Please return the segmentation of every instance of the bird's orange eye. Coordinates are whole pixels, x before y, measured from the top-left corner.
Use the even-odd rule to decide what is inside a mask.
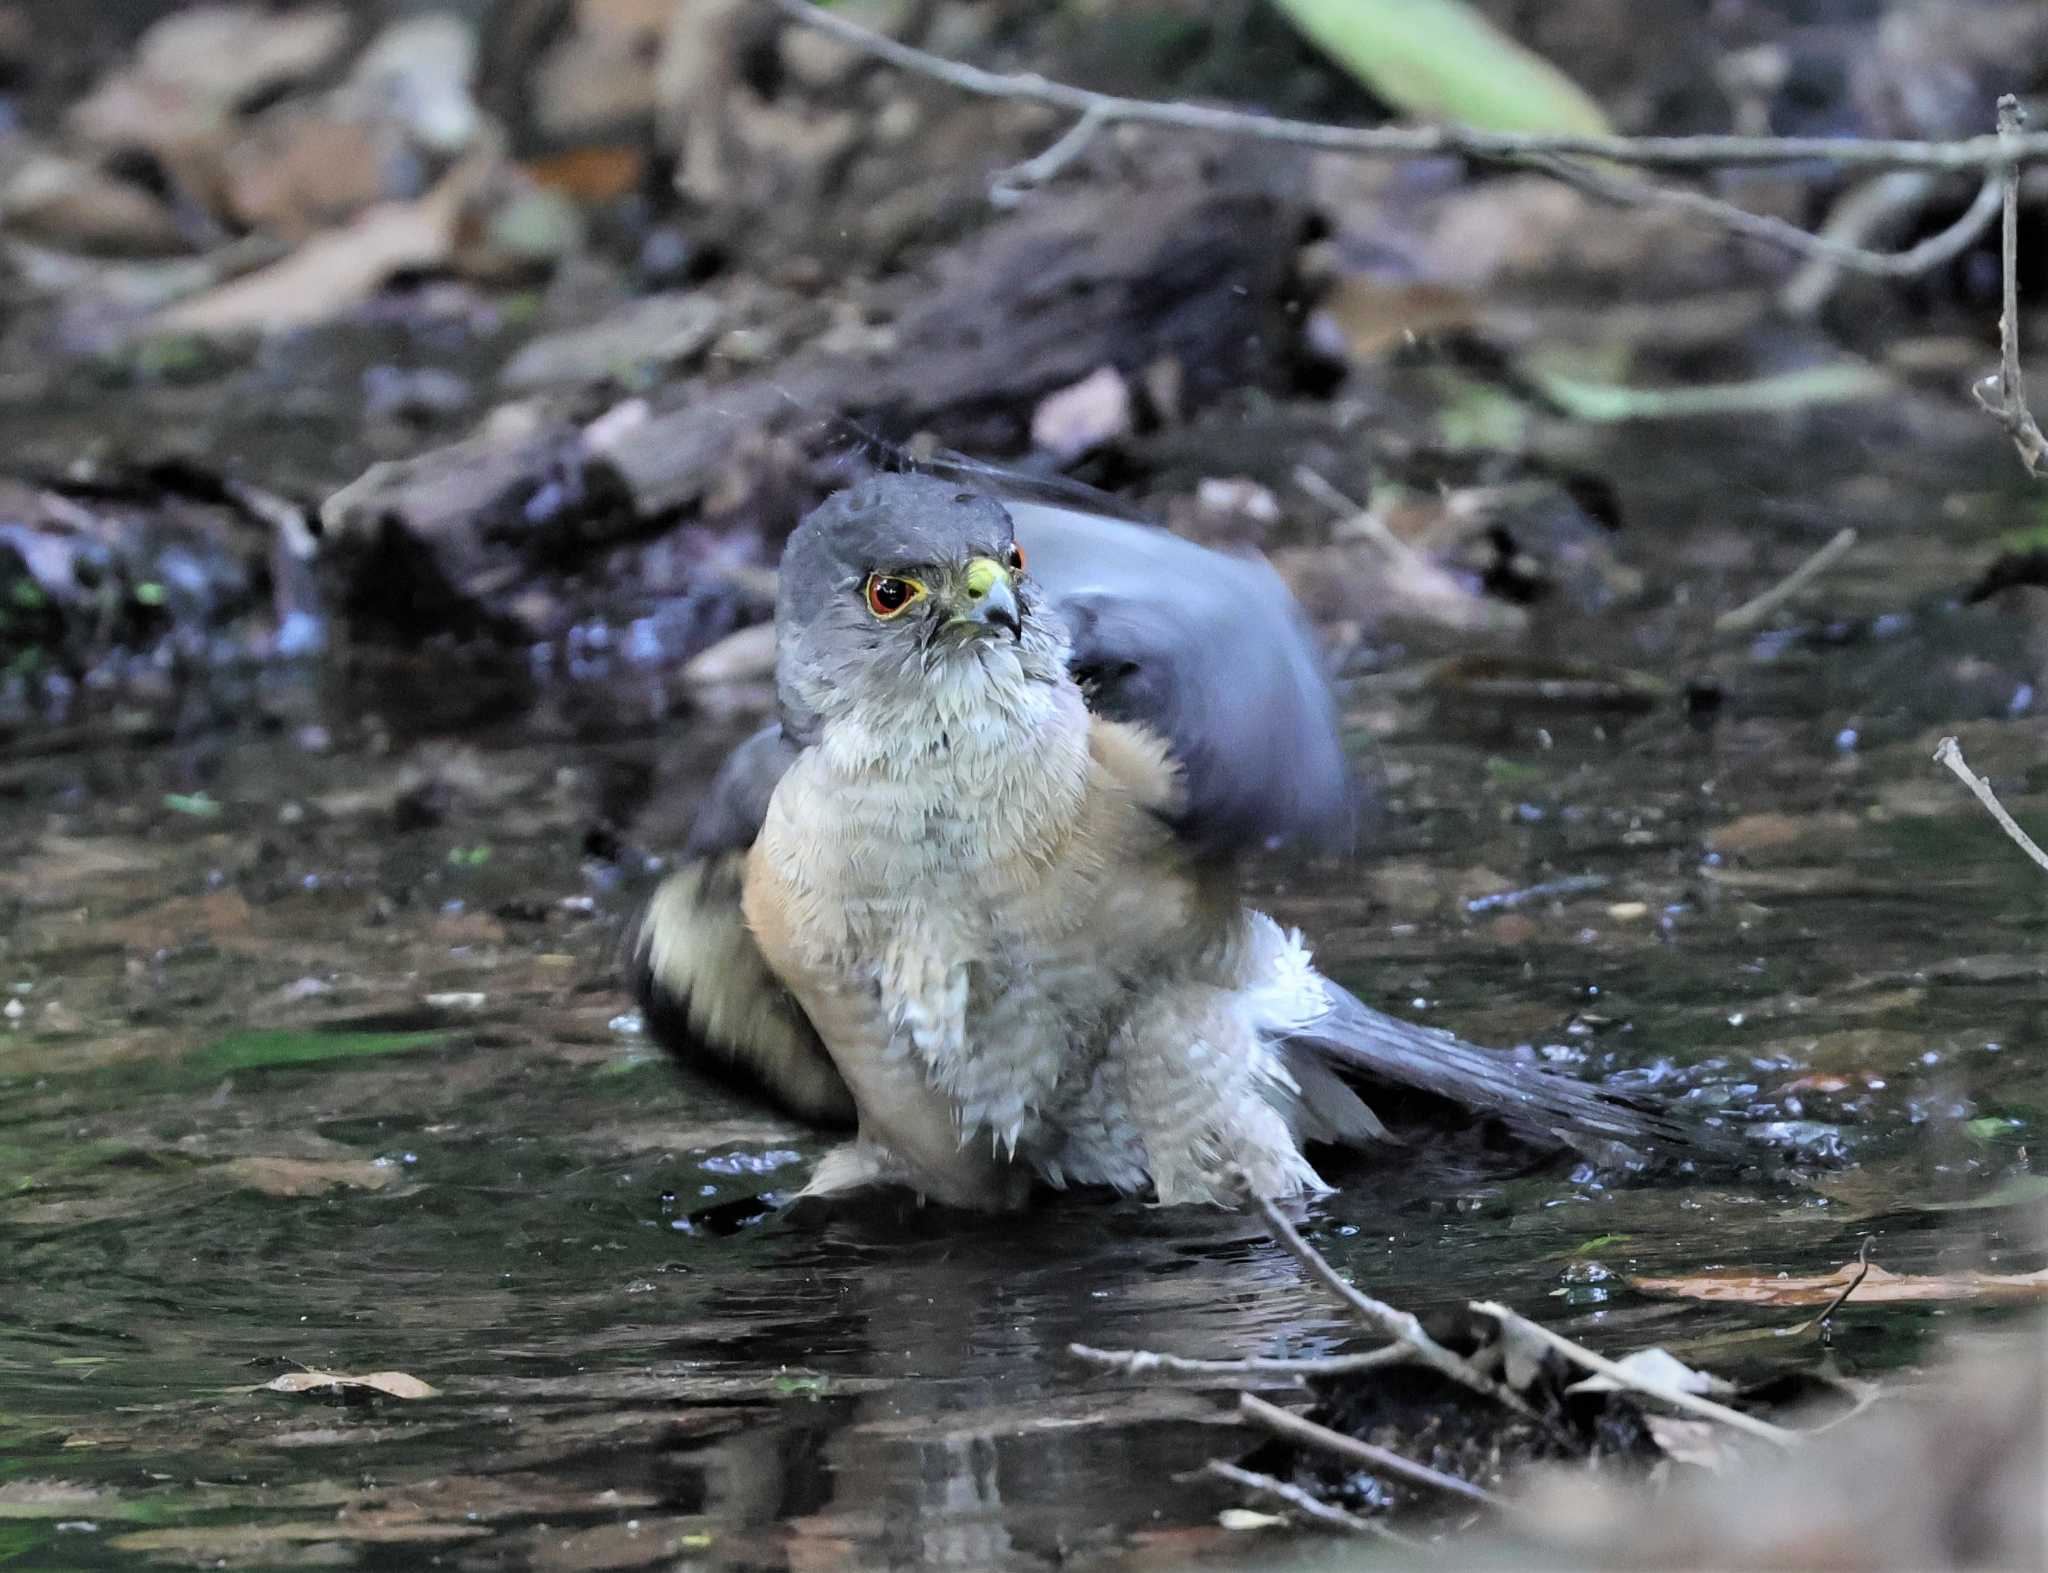
[[[1013,572],[1023,572],[1026,565],[1026,557],[1021,547],[1013,543],[1008,559],[1008,565]]]
[[[894,618],[925,595],[925,587],[917,581],[901,577],[876,574],[869,576],[864,590],[869,608],[878,619],[887,620]]]

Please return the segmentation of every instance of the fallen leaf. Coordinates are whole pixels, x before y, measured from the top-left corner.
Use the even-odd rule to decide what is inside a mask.
[[[207,1565],[252,1565],[276,1561],[283,1547],[304,1544],[381,1544],[414,1542],[435,1543],[470,1539],[490,1533],[484,1525],[424,1522],[395,1515],[364,1514],[262,1524],[189,1526],[140,1531],[115,1537],[106,1544],[124,1551],[149,1553],[164,1552]]]
[[[32,900],[48,901],[53,892],[68,892],[90,882],[123,879],[160,868],[160,856],[139,843],[115,837],[81,838],[46,834],[10,869],[0,873],[0,890]]]
[[[709,344],[722,324],[724,308],[706,296],[688,292],[651,295],[593,325],[543,335],[528,342],[500,374],[500,385],[509,391],[530,391],[553,386],[610,380],[630,380],[637,374],[653,377],[691,361]]]
[[[337,1187],[380,1191],[396,1182],[403,1172],[396,1166],[368,1160],[313,1160],[271,1156],[251,1156],[234,1159],[218,1167],[221,1173],[236,1182],[267,1195],[282,1197],[297,1197],[320,1194]]]
[[[200,98],[234,108],[282,84],[312,76],[330,64],[350,42],[351,21],[348,9],[337,5],[305,6],[280,15],[258,5],[198,5],[176,11],[151,27],[135,48],[138,68],[150,78]]]
[[[1729,1461],[1728,1432],[1715,1422],[1644,1413],[1644,1421],[1658,1447],[1674,1462],[1717,1470]]]
[[[1864,1270],[1853,1262],[1822,1276],[1762,1276],[1745,1273],[1706,1273],[1679,1277],[1630,1279],[1632,1286],[1647,1293],[1702,1300],[1779,1307],[1827,1305]],[[2023,1275],[1995,1275],[1972,1270],[1938,1275],[1899,1275],[1871,1265],[1849,1304],[1963,1302],[2021,1304],[2048,1302],[2048,1269]]]
[[[262,1389],[289,1394],[311,1394],[325,1396],[371,1393],[407,1400],[415,1400],[439,1396],[439,1390],[411,1375],[395,1371],[383,1371],[354,1375],[313,1370],[283,1373],[264,1385]]]
[[[1561,70],[1500,30],[1464,0],[1275,0],[1284,15],[1315,44],[1385,102],[1416,117],[1502,131],[1604,134],[1611,128],[1600,106]]]
[[[775,631],[772,623],[762,623],[740,629],[720,639],[690,659],[683,668],[683,679],[692,685],[711,686],[765,681],[772,676],[775,664]]]
[[[1325,323],[1343,352],[1354,362],[1372,362],[1431,335],[1474,326],[1482,314],[1475,297],[1448,286],[1426,282],[1387,282],[1354,274],[1338,278],[1322,304],[1312,331],[1320,331]]]
[[[1034,445],[1066,461],[1105,443],[1130,434],[1133,414],[1130,386],[1113,366],[1104,366],[1077,382],[1047,395],[1033,411],[1030,428]]]
[[[1719,1394],[1733,1392],[1733,1385],[1708,1373],[1694,1370],[1662,1348],[1653,1347],[1635,1351],[1616,1362],[1617,1367],[1629,1375],[1663,1387],[1694,1394]],[[1569,1393],[1634,1390],[1625,1382],[1604,1373],[1594,1373],[1568,1386],[1565,1391]]]
[[[1845,361],[1767,376],[1746,382],[1650,388],[1595,382],[1536,367],[1528,368],[1542,392],[1570,418],[1596,424],[1748,414],[1787,413],[1825,405],[1871,399],[1894,391],[1894,381],[1877,368],[1859,361]]]
[[[1285,1517],[1243,1508],[1228,1508],[1218,1514],[1218,1522],[1225,1530],[1240,1531],[1251,1531],[1285,1527],[1289,1522]]]
[[[1808,848],[1818,840],[1855,835],[1861,825],[1853,814],[1798,815],[1764,812],[1740,817],[1707,833],[1707,844],[1716,851],[1749,854],[1786,848]]]
[[[195,1070],[220,1073],[408,1052],[441,1044],[445,1035],[435,1032],[387,1033],[304,1030],[251,1030],[220,1039],[192,1055],[189,1062]]]
[[[277,332],[327,320],[375,295],[396,273],[443,263],[454,246],[463,209],[496,163],[497,149],[486,145],[454,167],[432,191],[415,201],[382,203],[363,211],[350,225],[314,235],[287,257],[169,308],[152,319],[152,330],[173,333],[231,334]]]
[[[253,912],[243,895],[230,886],[197,896],[175,898],[132,917],[102,924],[102,936],[143,951],[169,950],[201,943],[210,944],[221,950],[248,954],[261,952],[268,947],[253,935]]]

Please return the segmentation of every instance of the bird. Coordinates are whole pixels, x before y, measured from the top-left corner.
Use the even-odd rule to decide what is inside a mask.
[[[1635,1153],[1688,1146],[1699,1134],[1669,1112],[1371,1009],[1317,968],[1305,939],[1243,900],[1246,859],[1272,848],[1343,849],[1354,838],[1360,806],[1322,656],[1292,595],[1270,565],[965,467],[870,475],[824,500],[787,538],[776,585],[775,719],[738,746],[715,776],[680,857],[629,930],[630,979],[651,1033],[684,1063],[740,1083],[818,1127],[852,1133],[814,1166],[807,1198],[897,1186],[950,1208],[1009,1213],[1047,1190],[1101,1186],[1168,1206],[1325,1193],[1311,1148],[1401,1149],[1360,1089],[1416,1090],[1490,1117],[1537,1145]]]

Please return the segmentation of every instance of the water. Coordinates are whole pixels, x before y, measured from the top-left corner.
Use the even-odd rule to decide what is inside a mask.
[[[170,714],[84,700],[63,730],[20,732],[0,753],[0,990],[0,1564],[468,1567],[1159,1564],[1229,1547],[1213,1516],[1228,1499],[1177,1474],[1244,1445],[1215,1393],[1096,1375],[1065,1353],[1072,1341],[1213,1356],[1354,1348],[1354,1336],[1250,1220],[1077,1199],[1001,1227],[782,1219],[755,1199],[796,1188],[818,1141],[666,1068],[614,989],[611,950],[637,884],[614,849],[672,846],[694,789],[749,717],[688,719],[647,676],[545,686],[363,659],[192,680]],[[1940,468],[1842,425],[1774,422],[1623,435],[1637,566],[1681,573],[1696,602],[1553,628],[1558,649],[1723,689],[1711,716],[1666,701],[1634,713],[1383,682],[1419,652],[1370,649],[1347,692],[1347,723],[1384,799],[1370,857],[1259,873],[1258,899],[1311,935],[1327,968],[1371,1002],[1789,1130],[1847,1162],[1750,1184],[1643,1181],[1550,1163],[1519,1171],[1450,1151],[1332,1170],[1345,1189],[1308,1211],[1312,1238],[1375,1294],[1422,1314],[1495,1297],[1611,1353],[1662,1342],[1739,1373],[1818,1364],[1877,1375],[1926,1357],[1967,1308],[1848,1307],[1831,1344],[1730,1341],[1806,1314],[1652,1298],[1630,1276],[1830,1271],[1869,1235],[1893,1272],[2032,1271],[2047,1261],[2038,1207],[1974,1204],[2002,1187],[2023,1198],[2042,1122],[2044,884],[1929,754],[1951,730],[2024,821],[2048,822],[2039,654],[2022,606],[1962,609],[1952,596],[1997,530],[2031,517],[1991,440]],[[1867,545],[1825,585],[1832,630],[1715,644],[1703,610],[1755,590],[1853,515]],[[264,1389],[293,1366],[416,1376],[440,1396],[343,1402]]]

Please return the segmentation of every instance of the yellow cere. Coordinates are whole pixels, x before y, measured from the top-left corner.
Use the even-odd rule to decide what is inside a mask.
[[[968,563],[964,582],[968,595],[973,599],[978,600],[985,596],[998,582],[1008,582],[1008,571],[992,558],[978,557]]]

